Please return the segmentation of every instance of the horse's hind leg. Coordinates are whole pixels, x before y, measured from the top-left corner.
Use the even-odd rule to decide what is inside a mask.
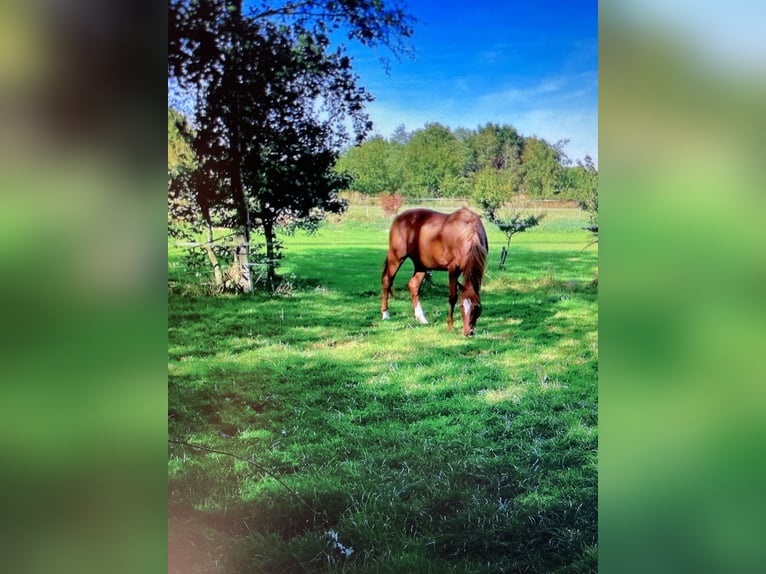
[[[428,322],[423,312],[419,299],[419,292],[420,286],[426,274],[426,271],[416,271],[413,275],[408,284],[411,295],[415,316],[418,321],[423,324],[427,324]]]
[[[393,281],[403,261],[396,257],[389,251],[386,260],[383,271],[382,280],[382,301],[381,306],[382,320],[386,320],[390,319],[390,314],[388,310],[388,300],[389,296],[393,296]]]

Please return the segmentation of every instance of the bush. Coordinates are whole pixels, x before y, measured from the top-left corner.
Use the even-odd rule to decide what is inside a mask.
[[[395,215],[399,210],[403,204],[403,196],[398,192],[391,194],[381,194],[379,197],[380,204],[386,215],[391,216]]]

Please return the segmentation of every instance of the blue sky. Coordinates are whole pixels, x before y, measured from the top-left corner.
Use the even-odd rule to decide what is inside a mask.
[[[598,24],[596,0],[527,0],[523,2],[491,0],[459,1],[409,0],[406,10],[418,19],[411,43],[416,52],[413,60],[391,58],[389,75],[371,50],[357,45],[347,46],[361,82],[377,99],[367,107],[376,132],[388,138],[400,123],[410,131],[422,128],[426,122],[438,122],[453,128],[475,128],[488,122],[513,125],[522,135],[542,137],[552,143],[562,139],[571,140],[564,150],[571,159],[581,159],[588,155],[598,162]],[[384,50],[379,55],[390,56]]]

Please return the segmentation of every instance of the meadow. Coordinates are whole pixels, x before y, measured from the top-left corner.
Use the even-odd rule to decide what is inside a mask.
[[[588,217],[577,209],[548,208],[541,226],[513,237],[504,270],[497,267],[505,236],[486,221],[491,253],[482,292],[483,313],[472,338],[447,330],[447,275],[439,271],[422,287],[421,300],[430,324],[421,326],[414,318],[406,286],[413,268],[408,261],[397,275],[390,322],[380,319],[380,277],[390,221],[377,206],[352,205],[346,214],[325,223],[317,233],[286,236],[279,293],[212,296],[191,283],[178,249],[169,248],[168,347],[168,422],[169,572],[290,572],[596,572],[597,563],[598,246],[583,229]],[[446,211],[455,206],[428,205]]]

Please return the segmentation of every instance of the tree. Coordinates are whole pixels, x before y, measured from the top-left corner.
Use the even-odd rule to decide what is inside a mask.
[[[181,177],[195,168],[194,154],[191,144],[192,136],[188,124],[182,114],[168,107],[168,234],[173,237],[190,237],[198,220],[199,211],[192,190],[185,183],[187,178]]]
[[[517,192],[520,179],[520,172],[512,170],[497,170],[490,167],[485,167],[471,176],[471,197],[489,214],[493,214]]]
[[[402,145],[407,144],[411,136],[411,134],[406,130],[406,126],[403,124],[399,124],[395,129],[390,139],[391,143]]]
[[[402,184],[402,176],[399,159],[400,146],[388,142],[380,136],[376,136],[361,144],[350,148],[339,159],[337,165],[337,171],[347,173],[353,177],[353,190],[366,194],[373,195],[384,193],[393,193],[399,190]]]
[[[585,228],[597,236],[598,232],[598,171],[591,157],[586,155],[583,162],[578,162],[578,166],[580,193],[578,201],[579,206],[589,214],[588,226]]]
[[[494,212],[487,213],[488,218],[504,233],[507,239],[506,245],[501,249],[501,257],[499,266],[502,270],[505,266],[505,263],[509,248],[511,239],[513,235],[523,232],[530,228],[537,226],[544,217],[544,214],[534,215],[530,215],[523,217],[519,212],[515,213],[508,219],[499,219]]]
[[[468,150],[470,159],[469,167],[475,171],[487,168],[498,170],[508,169],[513,170],[518,169],[520,161],[521,148],[524,140],[513,126],[488,123],[466,139],[466,146]]]
[[[378,0],[307,0],[275,5],[264,4],[244,15],[241,0],[171,0],[169,4],[169,74],[188,95],[195,107],[195,135],[193,143],[201,174],[214,183],[210,196],[220,216],[220,224],[239,230],[240,238],[236,256],[243,275],[242,288],[246,291],[253,289],[250,274],[251,230],[260,229],[265,242],[268,286],[274,287],[278,257],[277,227],[287,224],[312,226],[328,212],[340,212],[346,207],[336,194],[347,185],[347,178],[332,169],[341,148],[353,139],[360,142],[372,126],[363,108],[372,98],[358,83],[342,47],[330,52],[330,34],[344,24],[349,37],[371,46],[383,43],[396,50],[395,40],[412,35],[411,19],[398,8],[388,9]],[[350,122],[353,135],[345,128]]]
[[[168,170],[169,174],[174,175],[178,173],[183,169],[192,167],[194,164],[194,153],[190,142],[192,138],[191,130],[185,117],[179,112],[171,108],[168,108]]]
[[[168,107],[168,233],[171,237],[184,239],[195,242],[201,233],[206,232],[207,240],[200,243],[192,244],[187,259],[191,266],[199,266],[202,258],[206,259],[213,271],[214,286],[218,289],[223,288],[224,282],[223,270],[219,262],[219,255],[223,255],[223,249],[214,243],[213,230],[213,198],[216,194],[215,181],[208,177],[197,161],[192,145],[194,134],[184,116],[176,110]]]
[[[449,128],[437,123],[429,123],[421,130],[414,132],[403,150],[404,168],[404,190],[406,195],[438,197],[460,195],[464,188],[460,179],[462,175],[461,146]]]
[[[200,232],[203,220],[199,197],[195,196],[202,187],[193,185],[198,166],[192,145],[194,135],[185,117],[176,110],[168,107],[168,233],[171,237],[191,239]]]
[[[504,203],[509,201],[518,190],[521,183],[520,158],[521,146],[523,139],[512,126],[488,123],[477,131],[470,134],[465,140],[466,170],[470,179],[471,195],[485,210],[494,212]]]
[[[523,187],[529,195],[540,197],[547,197],[560,193],[561,189],[563,168],[560,162],[562,158],[561,152],[543,139],[532,137],[525,139],[521,156],[521,161],[523,173]]]

